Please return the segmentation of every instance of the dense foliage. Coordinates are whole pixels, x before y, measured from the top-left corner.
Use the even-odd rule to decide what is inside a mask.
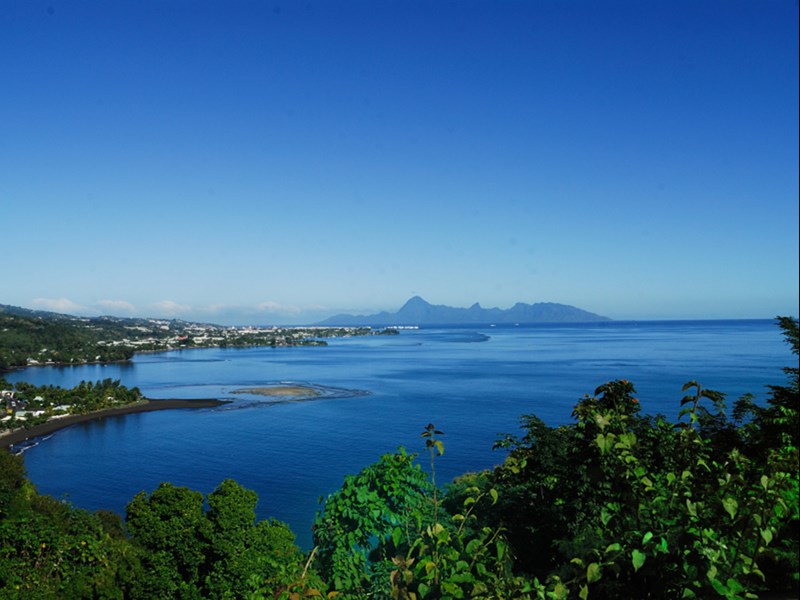
[[[0,598],[127,598],[147,600],[158,598],[287,598],[295,589],[314,590],[321,585],[295,544],[292,532],[278,521],[255,522],[256,494],[227,479],[205,499],[200,493],[165,483],[150,494],[140,493],[128,504],[126,524],[114,513],[102,512],[92,514],[38,493],[25,478],[21,458],[0,451]]]
[[[102,342],[110,337],[123,334],[122,328],[113,327],[109,322],[105,327],[89,324],[85,320],[39,316],[34,313],[30,316],[13,314],[0,310],[0,371],[10,368],[30,364],[52,362],[63,363],[110,362],[130,359],[134,352],[133,348],[120,346],[111,346]]]
[[[94,411],[142,402],[144,398],[138,388],[128,388],[119,381],[108,378],[98,382],[82,381],[74,388],[63,388],[59,386],[35,386],[26,382],[18,382],[13,386],[0,376],[0,390],[13,391],[15,408],[25,410],[14,410],[11,406],[12,402],[7,400],[0,401],[0,413],[6,413],[10,418],[0,422],[0,431],[5,429],[28,428],[59,416],[82,414]],[[42,413],[36,417],[30,416],[33,412]],[[23,417],[18,416],[23,412],[28,414]]]
[[[723,394],[687,382],[678,423],[643,415],[631,381],[610,381],[576,404],[573,425],[550,427],[533,415],[523,416],[521,435],[506,435],[497,444],[508,452],[505,462],[491,471],[463,475],[442,491],[436,484],[436,458],[444,452],[443,434],[430,424],[421,432],[429,464],[427,472],[403,449],[346,478],[342,488],[326,498],[314,526],[315,547],[307,556],[295,548],[290,530],[276,521],[255,522],[256,494],[227,479],[209,496],[165,482],[151,493],[140,492],[128,505],[125,522],[110,513],[90,514],[38,494],[26,479],[20,458],[0,453],[0,598],[299,598],[316,597],[409,599],[436,598],[756,598],[763,590],[798,593],[798,410],[800,403],[798,368],[787,367],[788,384],[771,386],[768,400],[759,406],[750,396],[738,399],[729,415]],[[796,356],[799,349],[797,320],[782,318],[778,321]]]

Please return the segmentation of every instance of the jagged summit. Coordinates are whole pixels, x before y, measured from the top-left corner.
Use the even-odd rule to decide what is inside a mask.
[[[593,322],[610,320],[605,317],[571,306],[557,303],[541,303],[527,304],[519,301],[509,309],[490,308],[486,310],[477,302],[468,308],[460,308],[430,304],[419,296],[412,296],[397,312],[391,313],[386,311],[371,315],[361,315],[339,314],[322,321],[317,325],[357,326],[361,325],[382,326],[482,324],[582,322]]]

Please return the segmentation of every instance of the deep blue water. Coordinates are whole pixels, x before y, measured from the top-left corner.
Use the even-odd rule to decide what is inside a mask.
[[[517,432],[520,415],[534,413],[552,425],[570,422],[573,404],[605,381],[624,378],[634,382],[644,412],[677,416],[682,385],[692,379],[727,394],[730,402],[747,391],[764,401],[767,385],[784,383],[782,368],[797,362],[772,321],[694,321],[690,322],[614,322],[586,325],[545,325],[521,327],[441,328],[402,331],[400,335],[334,339],[325,347],[188,350],[137,356],[130,364],[60,368],[33,368],[7,374],[7,380],[73,386],[81,380],[120,379],[126,386],[137,386],[150,398],[233,398],[233,404],[217,409],[173,410],[111,418],[62,430],[23,453],[29,476],[41,491],[91,510],[106,508],[121,512],[134,494],[167,481],[209,493],[226,477],[259,492],[259,518],[274,517],[290,524],[304,547],[310,545],[310,525],[321,497],[339,488],[345,474],[354,473],[401,445],[416,453],[423,449],[419,435],[429,421],[445,432],[445,454],[437,463],[437,480],[444,481],[466,471],[486,468],[503,461],[503,454],[492,450],[492,444],[503,432]],[[361,395],[294,403],[269,404],[257,396],[233,395],[235,389],[280,382],[295,382],[355,390]]]

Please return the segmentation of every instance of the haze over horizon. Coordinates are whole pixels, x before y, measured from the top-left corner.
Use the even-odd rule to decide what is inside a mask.
[[[367,314],[396,310],[415,294],[436,305],[509,308],[517,302],[566,304],[615,319],[769,318],[798,312],[798,3],[794,1],[590,1],[338,2],[130,2],[9,0],[0,6],[0,197],[2,277],[0,303],[73,314],[178,318],[227,324],[307,324],[337,313]]]

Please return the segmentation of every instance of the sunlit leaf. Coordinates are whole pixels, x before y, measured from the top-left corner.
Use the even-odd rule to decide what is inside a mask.
[[[730,497],[725,497],[722,502],[723,506],[726,511],[730,515],[733,520],[738,510],[738,502],[734,498]]]
[[[596,563],[590,563],[587,568],[586,576],[588,583],[592,583],[599,580],[601,576],[600,566]]]
[[[761,536],[764,540],[767,545],[771,543],[773,538],[773,534],[771,530],[767,528],[768,529],[761,529],[760,532]]]
[[[641,568],[644,563],[646,559],[646,554],[637,549],[633,549],[631,555],[632,553],[632,564],[636,572]]]

